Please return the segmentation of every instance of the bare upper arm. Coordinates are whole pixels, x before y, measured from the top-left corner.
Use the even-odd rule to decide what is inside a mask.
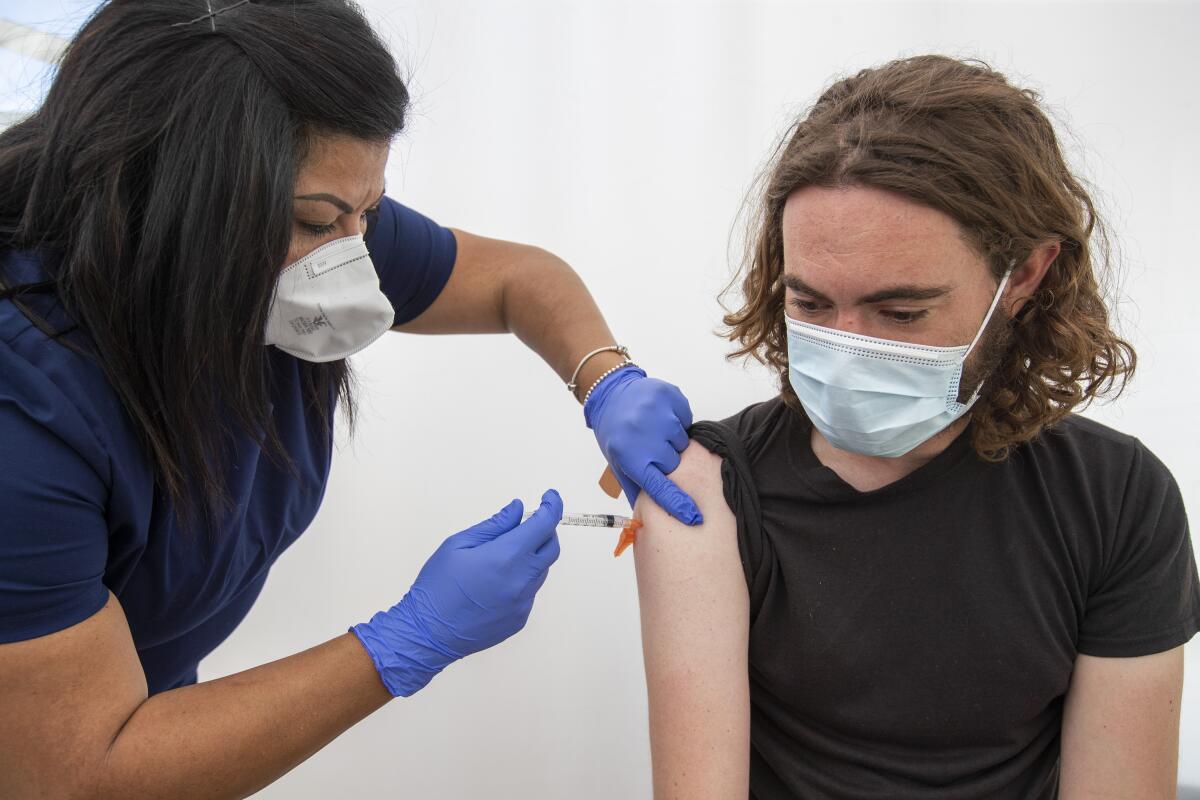
[[[737,547],[736,522],[724,498],[718,458],[693,441],[683,455],[681,465],[670,477],[697,502],[706,522],[691,528],[673,519],[643,493],[636,510],[644,525],[634,546],[648,694],[655,798],[745,798],[748,790],[749,736],[749,700],[747,666],[748,597]]]
[[[147,696],[146,682],[122,609],[112,594],[103,609],[84,621],[62,631],[25,641],[0,645],[0,707],[3,711],[3,722],[0,726],[0,798],[68,798],[92,796],[91,781],[99,775],[109,746],[121,728]]]
[[[1102,658],[1078,655],[1064,706],[1060,795],[1065,800],[1073,798],[1174,798],[1176,792],[1180,707],[1183,677],[1183,648],[1179,647],[1162,653],[1134,658]]]
[[[502,333],[507,331],[504,315],[503,288],[510,275],[535,253],[545,252],[533,246],[485,237],[451,228],[457,244],[454,268],[446,285],[430,307],[413,320],[393,327],[394,331],[422,334],[481,333]]]

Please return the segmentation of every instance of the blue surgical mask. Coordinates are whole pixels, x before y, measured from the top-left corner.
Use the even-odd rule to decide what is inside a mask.
[[[836,448],[865,455],[893,457],[904,455],[963,416],[976,403],[982,385],[974,387],[972,396],[964,404],[958,401],[964,361],[980,339],[1005,289],[1012,269],[1004,275],[976,335],[968,346],[937,347],[901,342],[839,331],[785,317],[788,337],[789,380],[813,425]]]

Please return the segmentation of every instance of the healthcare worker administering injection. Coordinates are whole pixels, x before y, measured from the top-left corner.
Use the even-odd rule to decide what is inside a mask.
[[[416,693],[448,665],[520,631],[559,551],[560,498],[550,490],[527,522],[519,501],[445,540],[416,576],[397,576],[397,604],[313,649],[218,680],[198,683],[196,664],[232,631],[254,602],[275,559],[304,531],[318,510],[329,472],[334,406],[350,404],[348,357],[390,330],[423,333],[512,332],[548,363],[584,405],[584,418],[631,501],[643,489],[687,524],[701,519],[695,505],[665,477],[677,467],[692,414],[681,392],[632,365],[574,271],[546,251],[444,228],[384,195],[383,177],[390,142],[403,126],[408,96],[393,59],[355,7],[344,0],[113,0],[103,4],[70,45],[41,109],[0,135],[0,716],[0,798],[240,798],[270,783],[392,698]]]

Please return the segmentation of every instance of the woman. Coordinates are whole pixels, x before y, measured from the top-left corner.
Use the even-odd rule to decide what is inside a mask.
[[[1167,469],[1137,440],[1070,413],[1123,381],[1134,367],[1134,351],[1111,330],[1096,279],[1105,255],[1091,199],[1068,169],[1036,97],[984,66],[931,55],[890,63],[835,82],[791,129],[766,172],[743,281],[744,305],[726,318],[741,354],[754,354],[779,371],[782,394],[721,422],[698,422],[675,479],[695,497],[707,521],[689,531],[643,499],[644,528],[636,548],[657,798],[859,798],[1174,798],[1184,643],[1200,628],[1200,592],[1181,495]]]
[[[516,500],[490,519],[445,540],[397,606],[310,651],[216,681],[197,684],[196,663],[228,635],[255,601],[272,563],[314,518],[327,480],[335,405],[351,408],[348,357],[390,329],[426,333],[513,331],[567,380],[631,499],[644,486],[688,521],[699,521],[693,503],[663,476],[676,467],[691,415],[683,395],[628,363],[582,283],[564,263],[544,251],[442,228],[383,194],[388,145],[403,125],[408,96],[391,57],[353,5],[343,0],[115,0],[102,6],[74,39],[40,111],[0,136],[0,653],[1,796],[237,798],[268,784],[393,696],[413,694],[454,660],[497,643],[520,629],[559,549],[555,528],[563,507],[553,491],[525,524]]]

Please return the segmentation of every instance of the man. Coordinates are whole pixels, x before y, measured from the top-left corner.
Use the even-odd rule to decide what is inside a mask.
[[[657,798],[792,797],[931,798],[1174,797],[1184,643],[1200,628],[1200,594],[1182,499],[1167,469],[1136,439],[1071,414],[1072,408],[1121,384],[1134,367],[1134,351],[1110,330],[1089,241],[1098,222],[1087,194],[1069,172],[1037,100],[985,66],[922,56],[885,65],[834,84],[793,128],[770,168],[743,286],[745,305],[727,317],[732,339],[780,372],[782,394],[720,423],[698,423],[674,479],[697,500],[705,521],[699,529],[685,529],[644,497],[638,506],[646,524],[636,548]]]

